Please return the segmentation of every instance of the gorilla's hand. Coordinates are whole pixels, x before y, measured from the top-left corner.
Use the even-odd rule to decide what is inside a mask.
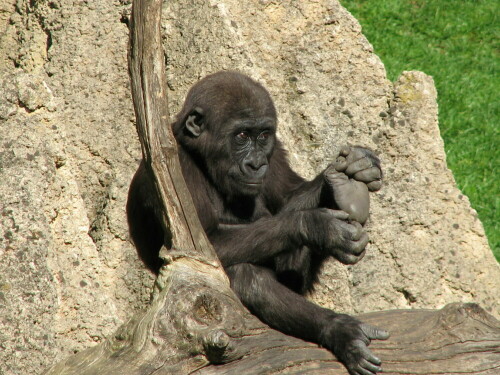
[[[365,223],[369,215],[370,200],[367,185],[364,183],[348,177],[345,173],[337,171],[332,163],[323,173],[324,177],[331,190],[334,200],[338,207],[340,209],[348,213],[350,219],[363,224]]]
[[[323,346],[331,350],[336,356],[346,367],[350,375],[373,375],[380,371],[381,360],[374,355],[367,347],[372,339],[379,339],[384,340],[389,337],[389,332],[361,322],[355,318],[344,314],[340,314],[333,317],[330,321],[326,323],[322,333],[321,342]]]
[[[382,173],[380,159],[370,150],[365,148],[353,146],[344,146],[341,150],[337,159],[334,165],[337,171],[342,172],[358,181],[364,182],[370,191],[376,191],[380,189],[382,185]]]
[[[301,211],[299,231],[304,244],[334,257],[344,264],[355,264],[364,257],[366,245],[370,241],[367,235],[360,223],[353,221],[348,221],[349,214],[343,211],[324,208]]]

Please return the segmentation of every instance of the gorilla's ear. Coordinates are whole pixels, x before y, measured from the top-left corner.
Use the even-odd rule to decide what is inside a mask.
[[[203,115],[203,111],[200,107],[195,107],[190,113],[187,117],[185,123],[185,127],[192,136],[197,137],[204,131],[205,127],[204,117]]]

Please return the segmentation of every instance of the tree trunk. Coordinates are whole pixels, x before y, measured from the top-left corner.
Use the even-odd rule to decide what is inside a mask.
[[[161,254],[165,262],[157,279],[150,308],[132,318],[105,342],[71,357],[48,370],[48,374],[232,374],[269,373],[346,374],[346,370],[329,351],[273,330],[261,323],[245,309],[229,287],[229,283],[199,222],[190,196],[182,176],[175,141],[170,130],[164,60],[160,30],[161,0],[137,0],[133,3],[130,44],[129,65],[138,132],[145,162],[155,177],[156,186],[164,206],[164,225],[171,234],[172,249],[163,248]],[[421,310],[379,312],[360,316],[363,321],[391,330],[392,336],[388,341],[372,342],[371,347],[382,360],[385,374],[436,374],[471,373],[492,374],[500,370],[500,323],[477,305],[469,304],[452,304],[439,311]]]

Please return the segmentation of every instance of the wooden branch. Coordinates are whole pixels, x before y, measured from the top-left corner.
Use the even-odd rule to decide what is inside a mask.
[[[169,122],[168,100],[163,47],[161,43],[161,0],[142,0],[133,2],[130,30],[129,69],[136,120],[136,125],[146,166],[151,170],[158,193],[164,205],[164,225],[172,235],[172,249],[169,250],[168,257],[185,256],[203,256],[204,260],[214,265],[218,263],[216,255],[201,226],[192,200],[182,175],[177,152],[177,146]]]
[[[48,374],[84,375],[89,374],[188,374],[207,375],[236,374],[319,374],[347,375],[345,368],[326,350],[270,329],[245,314],[239,314],[242,310],[230,296],[213,295],[214,284],[204,280],[193,280],[193,284],[186,289],[180,289],[183,296],[201,288],[203,294],[181,300],[186,307],[196,307],[178,319],[176,307],[178,300],[167,300],[163,309],[137,316],[103,344],[74,355],[50,370]],[[369,347],[383,360],[384,374],[396,375],[465,374],[497,375],[500,371],[500,323],[476,304],[451,304],[440,310],[400,310],[377,312],[358,316],[362,321],[389,329],[392,337],[386,341],[373,341]],[[218,328],[224,323],[234,324],[233,329]],[[150,318],[156,314],[154,324]],[[148,341],[144,346],[139,341]]]
[[[370,347],[383,361],[384,374],[500,374],[500,322],[476,304],[453,303],[446,306],[440,310],[397,310],[365,314],[358,317],[365,322],[383,327],[391,332],[391,338],[386,341],[377,341],[372,343]]]
[[[136,315],[103,343],[70,357],[48,370],[47,374],[131,374],[251,374],[255,373],[334,374],[347,374],[346,370],[329,351],[273,330],[261,323],[245,309],[230,289],[228,281],[200,224],[189,193],[183,179],[177,155],[177,147],[168,123],[167,94],[163,53],[160,34],[161,0],[134,0],[132,14],[129,64],[138,132],[145,161],[156,181],[156,186],[164,206],[164,226],[171,231],[173,248],[161,254],[168,262],[160,271],[151,305],[146,311]],[[384,360],[385,374],[495,374],[500,368],[500,323],[476,305],[456,304],[439,311],[390,311],[360,316],[363,321],[391,330],[392,336],[388,341],[372,342],[371,349]]]

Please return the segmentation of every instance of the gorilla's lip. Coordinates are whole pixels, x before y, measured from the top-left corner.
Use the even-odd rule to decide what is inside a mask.
[[[262,181],[242,181],[243,184],[248,185],[256,186],[257,185],[261,185],[262,183]]]

